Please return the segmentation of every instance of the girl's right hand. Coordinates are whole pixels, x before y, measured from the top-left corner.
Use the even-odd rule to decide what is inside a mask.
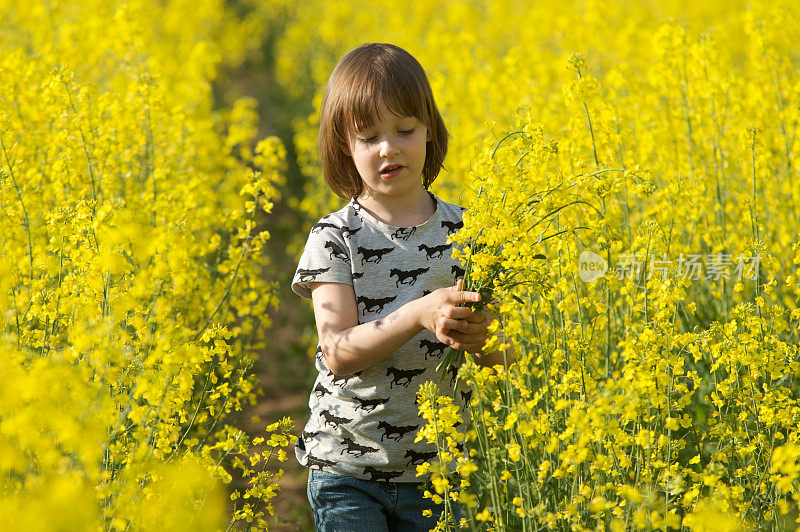
[[[439,341],[455,348],[471,352],[479,352],[485,342],[488,320],[482,319],[476,322],[474,317],[469,320],[475,311],[471,307],[459,306],[468,303],[474,303],[480,301],[481,295],[477,292],[462,291],[463,285],[463,279],[459,279],[454,286],[438,289],[419,299],[421,309],[419,321],[421,326],[434,333]]]

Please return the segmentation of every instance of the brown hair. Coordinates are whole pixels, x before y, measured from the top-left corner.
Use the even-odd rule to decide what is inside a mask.
[[[403,49],[391,44],[381,43],[368,43],[351,50],[336,66],[328,81],[322,99],[317,148],[325,180],[334,193],[344,199],[358,196],[363,191],[363,184],[351,157],[347,155],[350,128],[364,129],[370,127],[381,103],[398,115],[415,117],[427,127],[431,138],[426,147],[426,156],[422,175],[424,188],[428,189],[439,173],[447,150],[448,133],[435,103],[428,79],[422,67],[416,59]]]

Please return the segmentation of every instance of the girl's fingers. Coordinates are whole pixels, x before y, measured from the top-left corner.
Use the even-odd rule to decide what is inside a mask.
[[[446,331],[458,331],[464,334],[478,334],[485,330],[485,327],[481,326],[480,324],[471,322],[464,320],[453,319],[442,317],[439,321],[438,325]]]
[[[464,344],[480,344],[481,347],[486,340],[486,336],[483,332],[477,333],[466,333],[454,330],[450,330],[444,335],[448,338]]]
[[[466,303],[472,303],[480,301],[481,297],[478,292],[468,291],[463,291],[464,282],[463,278],[457,280],[452,290],[453,294],[451,302],[454,304],[458,305]]]
[[[471,323],[481,323],[489,321],[487,314],[480,310],[478,310],[473,312],[466,316],[466,320]]]
[[[473,309],[466,307],[451,307],[447,313],[446,317],[453,319],[466,319],[472,315]]]
[[[466,303],[475,303],[480,301],[480,294],[476,292],[462,291],[455,291],[452,303],[458,305]]]
[[[472,353],[480,353],[484,343],[465,343],[454,341],[448,345],[454,349],[455,349]]]

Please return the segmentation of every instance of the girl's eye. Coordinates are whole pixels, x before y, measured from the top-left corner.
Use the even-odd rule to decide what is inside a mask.
[[[377,136],[373,136],[369,137],[357,137],[357,139],[360,143],[369,144],[373,143],[377,140]],[[404,136],[407,136],[413,134],[416,128],[412,128],[407,130],[398,130],[398,133]]]

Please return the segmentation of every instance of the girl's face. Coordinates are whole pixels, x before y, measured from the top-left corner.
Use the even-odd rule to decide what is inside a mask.
[[[347,154],[351,156],[368,194],[380,196],[390,195],[395,196],[411,192],[416,187],[422,187],[421,178],[426,156],[426,145],[430,137],[427,127],[414,116],[399,116],[393,113],[382,103],[379,108],[379,116],[373,117],[373,125],[362,130],[350,130]]]

